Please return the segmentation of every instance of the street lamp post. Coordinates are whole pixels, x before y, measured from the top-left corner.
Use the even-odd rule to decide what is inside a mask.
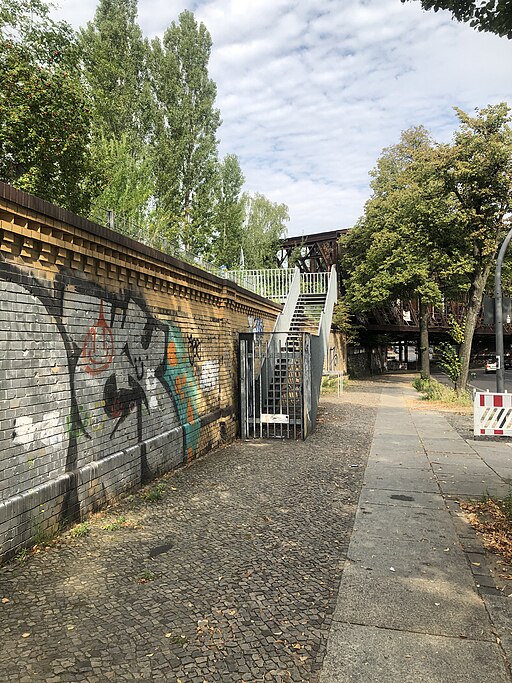
[[[502,265],[507,249],[512,238],[512,228],[507,234],[500,249],[496,265],[495,278],[495,324],[496,346],[496,361],[497,365],[496,376],[496,389],[497,393],[504,393],[504,348],[503,325],[503,315],[502,296],[501,277]]]

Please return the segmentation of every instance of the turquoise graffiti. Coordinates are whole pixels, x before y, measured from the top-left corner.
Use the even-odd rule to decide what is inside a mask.
[[[197,450],[201,429],[198,406],[200,391],[189,357],[188,346],[182,335],[181,331],[171,323],[167,322],[168,331],[165,368],[162,378],[174,398],[181,425],[183,426],[185,438],[185,450],[188,462],[192,460]]]

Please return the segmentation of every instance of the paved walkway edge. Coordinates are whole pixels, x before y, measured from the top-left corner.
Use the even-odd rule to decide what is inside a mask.
[[[510,638],[510,600],[496,593],[487,595],[479,591],[471,566],[481,565],[465,552],[456,528],[454,497],[477,497],[486,491],[502,493],[508,488],[507,478],[488,462],[489,446],[475,445],[461,437],[440,413],[408,410],[406,398],[415,394],[404,378],[384,383],[364,481],[322,672],[321,683],[372,682],[458,683],[488,680],[498,683],[512,680],[506,659]],[[494,444],[494,456],[508,467],[507,444]]]

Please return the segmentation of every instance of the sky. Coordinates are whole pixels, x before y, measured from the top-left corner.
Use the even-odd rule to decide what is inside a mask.
[[[223,122],[218,132],[220,155],[237,154],[245,177],[245,191],[262,193],[274,202],[285,203],[289,209],[288,235],[293,236],[351,227],[363,213],[365,201],[370,197],[369,174],[383,149],[398,142],[402,130],[422,124],[429,129],[437,141],[448,142],[459,124],[453,106],[468,112],[505,100],[512,105],[512,40],[478,32],[451,19],[448,12],[423,12],[419,2],[402,3],[398,0],[187,0],[139,0],[139,23],[146,37],[160,36],[185,8],[192,11],[210,32],[213,44],[209,70],[217,86],[217,103]],[[54,15],[78,28],[93,18],[97,0],[61,0]]]

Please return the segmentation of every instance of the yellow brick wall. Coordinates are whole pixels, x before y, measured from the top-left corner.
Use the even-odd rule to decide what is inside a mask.
[[[272,329],[279,307],[232,284],[0,183],[0,366],[2,390],[0,400],[0,557],[10,555],[31,538],[34,530],[82,517],[125,491],[161,473],[185,463],[236,435],[238,332],[247,332],[258,318],[266,331]]]

